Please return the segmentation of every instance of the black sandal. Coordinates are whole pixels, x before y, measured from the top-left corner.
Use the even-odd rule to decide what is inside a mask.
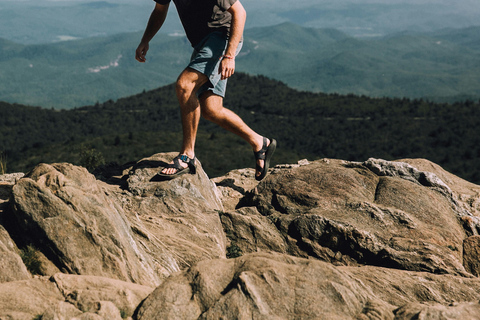
[[[274,153],[276,149],[276,141],[275,139],[271,139],[270,143],[267,147],[267,138],[263,136],[263,145],[262,149],[256,152],[254,152],[255,159],[258,160],[264,160],[264,164],[263,169],[260,165],[256,164],[256,170],[262,173],[259,176],[255,175],[255,177],[257,181],[261,181],[267,174],[269,168],[270,160]]]
[[[185,155],[179,155],[173,159],[173,163],[166,166],[160,171],[157,175],[165,179],[170,180],[187,173],[195,174],[196,173],[196,169],[195,164],[196,157],[193,157],[192,159]],[[162,171],[167,168],[175,168],[177,171],[173,174],[165,174],[161,172]],[[185,168],[180,165],[179,160],[180,160],[187,164]]]

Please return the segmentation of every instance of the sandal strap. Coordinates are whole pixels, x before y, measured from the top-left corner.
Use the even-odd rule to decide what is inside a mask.
[[[195,165],[195,161],[196,157],[192,158],[192,159],[185,155],[178,155],[173,159],[173,163],[168,164],[164,167],[167,168],[174,168],[178,171],[185,169],[180,163],[179,160],[181,160],[185,163],[186,163],[192,173],[195,173],[196,169]]]
[[[179,162],[179,159],[186,163],[189,168],[191,173],[196,173],[196,169],[195,164],[196,157],[190,158],[186,155],[182,154],[183,155],[179,155],[174,159],[174,163],[176,161],[178,164]],[[178,165],[183,169],[184,168],[179,165],[181,164],[179,164]]]
[[[265,137],[263,137],[263,144],[262,149],[256,152],[254,150],[255,159],[258,160],[265,160],[266,156],[266,152],[268,148],[267,143],[267,138]]]

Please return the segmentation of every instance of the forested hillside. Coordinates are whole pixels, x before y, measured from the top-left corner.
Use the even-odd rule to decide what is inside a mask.
[[[239,73],[231,79],[225,105],[237,113],[258,132],[278,140],[278,151],[273,159],[274,164],[295,162],[303,158],[314,159],[325,157],[359,161],[374,157],[390,160],[402,158],[426,158],[441,165],[447,170],[475,183],[480,183],[480,138],[477,131],[480,124],[480,103],[469,101],[452,104],[441,104],[418,100],[381,98],[376,99],[363,96],[316,93],[297,91],[279,82],[260,76],[254,77]],[[177,151],[180,145],[181,137],[179,114],[173,86],[171,85],[133,96],[92,106],[60,111],[0,103],[0,149],[6,157],[7,171],[27,171],[40,162],[55,162],[66,161],[82,165],[86,156],[95,156],[98,164],[103,157],[105,163],[115,162],[121,164],[160,152]],[[197,155],[209,176],[217,176],[235,168],[253,167],[254,162],[250,147],[240,139],[210,123],[201,121],[197,146]]]
[[[439,102],[480,98],[480,27],[423,34],[403,33],[380,38],[357,39],[335,29],[313,29],[285,23],[274,26],[248,29],[245,33],[244,47],[237,59],[237,70],[254,75],[262,75],[279,80],[294,88],[316,92],[366,95],[372,97],[426,98]],[[146,65],[135,62],[134,51],[141,37],[141,32],[105,37],[101,37],[43,45],[21,45],[0,39],[0,101],[20,103],[27,105],[67,109],[124,97],[174,82],[181,71],[186,65],[191,52],[190,43],[183,37],[160,34],[151,42]]]

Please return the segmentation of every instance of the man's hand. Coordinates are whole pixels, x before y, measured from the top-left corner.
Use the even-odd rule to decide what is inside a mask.
[[[147,52],[149,49],[149,44],[147,43],[142,43],[144,42],[140,43],[136,50],[136,57],[135,55],[136,60],[142,63],[146,62],[146,56]]]
[[[224,80],[230,77],[234,74],[235,68],[235,62],[234,58],[229,58],[225,56],[223,56],[222,59],[220,66],[220,70],[219,71],[221,75],[221,80]]]
[[[235,55],[239,44],[242,39],[242,37],[246,19],[246,12],[239,0],[237,1],[227,10],[232,16],[230,36],[226,50],[221,62],[219,71],[222,80],[226,79],[233,75],[235,70]]]
[[[136,60],[143,63],[146,62],[146,55],[149,48],[149,43],[162,26],[166,18],[169,6],[169,4],[163,5],[155,2],[155,7],[150,16],[148,23],[141,41],[138,47],[137,47],[135,56]]]

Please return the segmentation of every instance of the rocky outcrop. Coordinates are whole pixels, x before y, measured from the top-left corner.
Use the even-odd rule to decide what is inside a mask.
[[[20,251],[15,243],[11,238],[10,235],[1,224],[4,223],[5,217],[4,211],[6,211],[8,207],[8,201],[13,187],[19,178],[20,179],[24,174],[9,174],[0,176],[0,283],[5,282],[30,279],[31,276],[19,255]]]
[[[45,319],[124,319],[132,316],[138,304],[149,295],[153,288],[103,277],[57,274],[51,277],[38,277],[28,280],[8,282],[0,284],[0,319]]]
[[[320,161],[294,168],[277,170],[241,201],[241,206],[258,209],[256,217],[266,224],[268,219],[272,222],[287,245],[286,253],[303,257],[312,257],[340,265],[373,265],[407,270],[468,276],[463,266],[462,253],[463,241],[472,230],[476,230],[478,218],[460,206],[453,198],[452,191],[433,173],[422,173],[405,163],[396,163],[370,159],[364,163],[355,163],[332,160]],[[256,236],[244,243],[249,236],[236,237],[235,233],[242,229],[231,220],[231,226],[229,230],[234,242],[245,252],[258,251],[250,245],[255,242]],[[473,229],[463,222],[467,218],[473,222]],[[259,228],[269,234],[275,229]],[[263,234],[251,226],[257,235]],[[404,169],[410,167],[411,175]],[[264,239],[259,239],[259,243],[264,243]]]
[[[200,262],[193,267],[169,278],[144,301],[138,311],[138,319],[295,319],[419,319],[414,317],[415,313],[426,312],[419,307],[428,308],[420,303],[428,301],[447,310],[451,300],[477,300],[480,287],[480,280],[440,276],[427,273],[399,271],[394,269],[374,267],[336,267],[331,264],[313,259],[305,259],[284,255],[256,253],[229,260],[216,260]],[[475,310],[468,315],[480,315],[477,302],[457,307],[459,317],[448,319],[467,319],[460,316],[469,310]],[[403,304],[403,308],[399,309],[397,304]],[[413,317],[406,318],[404,314],[409,314]],[[439,317],[427,319],[443,319]]]
[[[0,226],[0,283],[5,282],[30,279],[31,276],[21,258],[19,254],[20,252],[16,245],[10,237],[8,233],[3,226]]]
[[[12,198],[15,222],[18,227],[25,231],[28,237],[27,241],[37,247],[62,271],[67,273],[104,276],[139,283],[159,283],[159,278],[155,274],[153,264],[143,248],[134,241],[131,229],[125,214],[119,204],[107,195],[106,191],[86,169],[68,164],[58,164],[50,165],[44,164],[37,167],[14,186]]]
[[[373,159],[360,163],[329,159],[278,166],[260,183],[255,182],[253,169],[239,169],[210,181],[198,162],[197,175],[188,174],[170,181],[161,181],[155,173],[177,154],[155,154],[134,164],[97,172],[97,178],[83,168],[68,164],[41,164],[25,176],[0,180],[0,241],[0,319],[120,319],[131,317],[135,319],[281,319],[304,318],[335,319],[454,319],[479,318],[478,294],[480,287],[479,273],[480,231],[479,186],[466,182],[427,160],[407,159],[395,162]]]
[[[225,256],[225,238],[217,211],[223,208],[214,191],[214,186],[203,171],[196,175],[190,175],[182,179],[159,183],[154,180],[159,164],[169,160],[161,155],[141,161],[127,170],[126,188],[122,190],[119,186],[112,186],[95,179],[86,169],[68,164],[39,165],[13,187],[12,199],[14,223],[18,234],[24,232],[29,235],[27,241],[40,249],[58,269],[67,273],[108,277],[148,285],[157,285],[172,272],[179,271],[197,261]]]

